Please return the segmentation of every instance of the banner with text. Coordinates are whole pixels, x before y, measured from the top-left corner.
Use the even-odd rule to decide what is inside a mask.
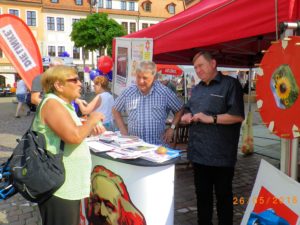
[[[38,46],[34,37],[29,27],[19,18],[13,15],[8,14],[0,15],[0,47],[6,56],[10,61],[13,65],[19,74],[25,82],[28,88],[31,89],[32,80],[43,71],[42,60],[40,52]]]

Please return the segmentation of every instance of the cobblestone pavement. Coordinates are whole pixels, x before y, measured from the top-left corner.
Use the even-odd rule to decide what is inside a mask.
[[[175,225],[197,225],[196,201],[193,182],[192,171],[191,167],[186,164],[176,164],[175,191]],[[19,138],[26,130],[29,126],[33,115],[26,116],[26,110],[21,114],[21,118],[17,119],[14,116],[16,106],[13,102],[14,98],[10,97],[4,98],[3,96],[0,100],[0,160],[1,162],[5,161],[16,144],[16,138]],[[18,194],[8,200],[0,202],[0,224],[21,225],[41,225],[38,209],[36,205],[26,201]],[[250,195],[253,186],[260,161],[263,156],[256,154],[245,157],[238,153],[238,161],[235,174],[233,186],[234,192],[234,196],[238,198],[243,198],[247,199]],[[234,206],[234,224],[236,225],[240,224],[244,212],[246,208],[246,204],[240,203]],[[278,167],[279,161],[266,157],[265,159],[274,165]],[[259,123],[259,116],[255,115],[253,120]],[[216,215],[213,216],[216,222]]]

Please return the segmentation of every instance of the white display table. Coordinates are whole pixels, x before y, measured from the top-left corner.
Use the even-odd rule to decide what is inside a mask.
[[[126,187],[130,199],[129,204],[133,205],[137,212],[143,217],[144,221],[143,223],[133,222],[127,222],[123,224],[130,224],[134,225],[138,224],[157,225],[174,225],[174,183],[175,163],[178,159],[178,158],[162,163],[154,163],[141,159],[127,160],[113,159],[105,154],[103,153],[92,153],[92,160],[93,168],[104,168],[121,178]],[[107,217],[106,221],[110,220],[109,224],[118,224],[121,222],[111,222],[114,218],[109,218],[105,212],[106,210],[101,207],[101,214]],[[96,186],[95,178],[102,177],[98,180],[105,180],[104,177],[92,175],[92,193]],[[107,185],[100,181],[99,185],[99,190],[106,185],[106,189],[111,186]],[[109,194],[111,199],[115,188],[111,188],[105,195]],[[103,224],[99,218],[99,223],[94,220],[93,224]]]

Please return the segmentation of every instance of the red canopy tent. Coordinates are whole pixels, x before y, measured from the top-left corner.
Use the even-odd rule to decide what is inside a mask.
[[[276,40],[276,28],[278,23],[285,22],[296,22],[300,17],[300,0],[265,0],[261,1],[243,0],[202,0],[201,2],[174,16],[146,29],[124,36],[130,38],[153,38],[154,44],[153,60],[157,63],[166,64],[179,64],[184,65],[190,64],[194,54],[200,50],[209,50],[216,58],[220,66],[229,66],[248,67],[260,62],[262,56],[261,51],[268,48],[273,40]]]

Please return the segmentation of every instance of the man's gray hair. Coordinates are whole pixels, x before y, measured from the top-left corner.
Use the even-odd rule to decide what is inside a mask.
[[[156,64],[154,62],[150,61],[141,61],[138,65],[136,71],[138,73],[151,72],[152,75],[156,75]]]

